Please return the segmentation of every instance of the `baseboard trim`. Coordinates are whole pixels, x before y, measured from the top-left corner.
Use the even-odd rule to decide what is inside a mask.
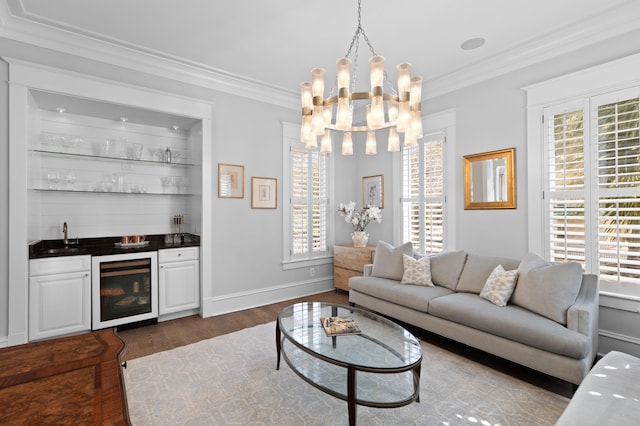
[[[178,312],[176,312],[168,314],[159,315],[158,320],[158,322],[162,322],[176,319],[189,316],[196,315],[199,313],[199,308],[194,308],[196,309],[191,309]]]
[[[203,305],[201,313],[201,317],[207,317],[229,313],[280,302],[285,300],[302,297],[334,290],[333,281],[333,275],[330,276],[318,277],[312,280],[308,280],[267,287],[254,291],[249,291],[208,298],[203,301]]]
[[[4,336],[0,337],[0,348],[8,347],[8,338],[7,336]]]
[[[599,335],[598,350],[598,355],[602,356],[611,351],[614,350],[625,352],[635,356],[640,357],[640,339],[635,337],[600,329],[598,335]]]

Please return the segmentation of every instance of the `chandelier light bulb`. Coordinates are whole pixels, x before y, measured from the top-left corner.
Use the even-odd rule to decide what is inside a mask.
[[[405,147],[411,147],[417,145],[417,139],[411,130],[408,130],[404,135],[404,143]]]
[[[307,141],[305,145],[306,148],[309,149],[315,149],[318,147],[317,140],[317,136],[313,135],[312,135],[310,140]]]
[[[413,111],[414,110],[420,111],[421,107],[421,101],[422,85],[423,81],[422,77],[418,76],[411,77],[410,90],[410,105]]]
[[[314,135],[312,133],[311,126],[311,122],[312,118],[311,115],[303,115],[302,119],[301,128],[301,141],[306,145],[310,143],[314,139]]]
[[[396,128],[392,126],[389,130],[388,143],[388,148],[387,148],[389,152],[396,152],[400,151],[400,145],[399,136]]]
[[[303,110],[307,108],[310,112],[313,107],[313,103],[312,84],[311,82],[304,82],[300,84],[301,88],[301,103]]]
[[[400,132],[405,132],[411,128],[412,119],[410,107],[408,100],[399,102],[397,125],[397,130]]]
[[[342,148],[342,155],[353,155],[353,150],[352,133],[350,132],[345,132],[343,137]]]
[[[388,116],[389,122],[393,123],[397,122],[398,116],[398,102],[394,101],[389,101],[387,106],[388,112]]]
[[[420,111],[411,111],[412,118],[411,123],[411,134],[417,139],[421,139],[423,136],[423,130],[422,119]]]
[[[313,98],[318,97],[322,98],[324,95],[324,91],[325,79],[326,71],[321,68],[316,68],[311,71],[312,77],[312,86]],[[316,105],[315,101],[313,105]]]
[[[384,118],[385,118],[384,109],[384,105],[383,101],[382,96],[376,96],[372,98],[371,109],[371,113],[372,123],[370,127],[373,129],[380,129],[384,127],[385,123]]]
[[[324,111],[322,105],[315,105],[313,109],[311,126],[312,134],[319,136],[324,134],[325,121],[324,120]]]
[[[376,139],[375,132],[371,131],[369,131],[367,135],[366,143],[365,148],[365,154],[368,155],[376,155],[377,153],[377,143]]]
[[[348,58],[341,58],[336,62],[337,74],[337,81],[339,89],[348,89],[351,79],[351,67],[352,61]]]
[[[336,128],[344,131],[349,130],[352,124],[352,115],[350,106],[349,99],[344,97],[338,99],[338,104],[336,116]]]
[[[331,134],[329,129],[326,129],[321,139],[320,152],[323,153],[331,153],[332,151],[332,147]]]
[[[409,99],[404,99],[403,96],[407,96],[410,91],[411,87],[411,73],[412,65],[409,63],[403,63],[396,66],[397,76],[397,81],[399,94],[401,102]]]
[[[384,73],[384,57],[380,56],[374,56],[369,59],[370,71],[370,80],[372,91],[375,91],[375,87],[382,87],[383,83]]]

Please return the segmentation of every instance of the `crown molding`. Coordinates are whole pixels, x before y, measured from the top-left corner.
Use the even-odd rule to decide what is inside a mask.
[[[631,0],[618,7],[592,18],[526,43],[462,69],[426,81],[423,91],[423,98],[429,99],[485,81],[562,55],[629,32],[640,29],[640,2]]]
[[[148,74],[227,93],[299,111],[299,94],[295,91],[238,75],[216,68],[134,45],[126,45],[119,41],[30,15],[24,9],[20,0],[0,0],[0,36],[21,42]],[[510,50],[441,76],[426,80],[423,93],[423,100],[437,97],[535,64],[640,28],[637,16],[640,16],[640,1],[630,0],[621,5],[595,17],[515,47]]]
[[[95,36],[73,32],[67,29],[59,28],[12,14],[5,1],[0,1],[0,37],[108,64],[152,75],[244,97],[290,109],[299,110],[299,94],[294,91],[267,84],[263,82],[232,74],[226,71],[146,49],[139,46],[127,46],[110,40],[100,39]],[[18,7],[14,2],[12,8]]]

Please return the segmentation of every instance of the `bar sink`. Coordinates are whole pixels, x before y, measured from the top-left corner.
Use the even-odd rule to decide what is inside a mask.
[[[66,254],[77,253],[81,253],[85,251],[84,248],[76,247],[62,247],[60,248],[54,248],[46,249],[44,252],[47,254]]]

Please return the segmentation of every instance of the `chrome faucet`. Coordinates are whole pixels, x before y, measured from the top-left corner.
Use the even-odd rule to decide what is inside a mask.
[[[64,245],[68,245],[69,241],[68,240],[68,227],[67,222],[64,222],[63,225],[63,231],[62,229],[63,235],[63,243]]]
[[[67,222],[63,222],[63,244],[66,248],[69,245],[75,245],[79,244],[79,239],[76,237],[74,241],[69,241],[68,236],[68,227]]]

